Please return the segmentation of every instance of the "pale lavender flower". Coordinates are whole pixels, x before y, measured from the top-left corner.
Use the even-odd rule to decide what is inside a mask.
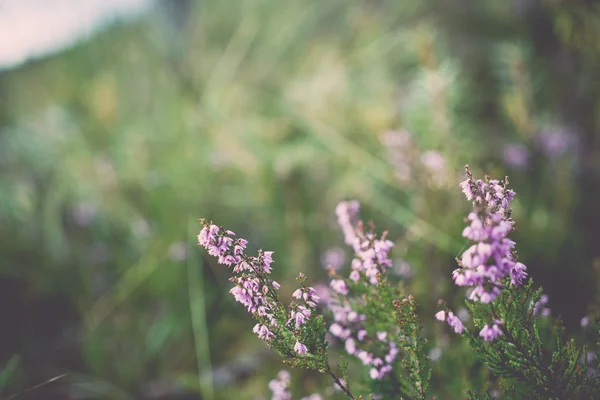
[[[505,163],[509,166],[519,169],[523,169],[527,167],[529,163],[529,152],[525,146],[518,144],[510,144],[505,147],[503,151],[503,158]]]
[[[322,255],[321,260],[322,263],[325,268],[330,267],[335,270],[339,270],[343,265],[345,261],[345,254],[343,250],[339,248],[334,248],[328,250]]]
[[[438,361],[440,358],[442,354],[442,349],[439,347],[433,347],[429,352],[429,358],[433,361]]]
[[[560,157],[560,156],[576,147],[575,136],[570,132],[563,128],[552,128],[554,129],[543,130],[538,133],[536,137],[538,143],[541,149],[547,157],[554,160]]]
[[[398,148],[402,148],[410,144],[411,140],[410,134],[406,130],[402,129],[403,130],[389,130],[385,132],[381,135],[381,140],[384,145],[390,147]]]
[[[299,328],[306,323],[308,319],[311,315],[311,311],[307,308],[303,306],[297,306],[296,310],[291,310],[291,317],[288,321],[286,325],[290,325],[293,321],[297,330]]]
[[[358,270],[354,270],[350,272],[349,279],[353,281],[354,282],[358,282],[360,279],[360,274]]]
[[[413,277],[414,273],[413,269],[409,263],[404,260],[400,259],[395,259],[393,265],[394,263],[393,271],[402,278],[405,279],[409,279]]]
[[[337,280],[332,280],[330,283],[330,287],[336,292],[342,295],[347,295],[349,290],[347,285],[345,281],[340,279],[335,279]]]
[[[457,311],[456,315],[460,318],[459,319],[464,322],[465,322],[469,320],[470,319],[470,315],[468,310],[466,308],[462,307]]]
[[[354,200],[355,201],[343,201],[338,204],[335,211],[338,218],[338,223],[342,229],[345,239],[345,244],[352,246],[356,238],[354,227],[357,221],[359,208],[360,206],[358,201]]]
[[[93,204],[87,203],[81,203],[76,206],[72,213],[74,219],[77,224],[83,227],[89,226],[92,222],[97,212],[96,208]]]
[[[490,342],[497,338],[499,336],[503,334],[502,330],[500,329],[496,323],[494,323],[490,328],[490,326],[486,324],[482,330],[480,332],[479,336],[480,336],[486,341],[490,341]]]
[[[439,172],[444,170],[445,164],[445,160],[441,153],[437,151],[432,150],[428,150],[421,154],[421,161],[426,168],[433,172]]]
[[[440,321],[445,321],[446,319],[446,313],[443,309],[435,314],[435,318]]]
[[[347,353],[352,355],[353,354],[356,352],[356,345],[355,341],[351,338],[348,338],[345,343],[345,348]]]
[[[357,336],[357,337],[359,341],[363,341],[367,335],[367,331],[363,329],[362,329],[358,331]]]
[[[278,374],[276,379],[270,381],[268,385],[269,388],[272,392],[272,400],[292,400],[291,392],[288,391],[288,387],[290,383],[290,375],[288,371],[282,370]]]
[[[586,316],[582,318],[580,322],[580,326],[583,328],[587,327],[589,324],[589,318],[590,317]]]
[[[447,323],[453,328],[456,333],[460,334],[463,332],[464,328],[462,321],[451,312],[448,312],[447,319]]]
[[[549,302],[549,298],[546,294],[542,294],[540,297],[539,301],[534,305],[533,306],[533,315],[538,316],[538,315],[545,316],[549,316],[550,314],[550,309],[545,307],[548,303]]]
[[[168,250],[169,258],[174,261],[182,261],[186,259],[187,257],[187,252],[186,247],[184,243],[174,243],[172,244],[171,244]]]
[[[298,341],[297,340],[294,347],[294,351],[299,354],[302,355],[307,353],[308,351],[307,347],[303,344]]]
[[[308,396],[302,397],[302,399],[300,400],[322,400],[322,396],[316,393],[315,393]]]
[[[275,337],[275,335],[269,330],[267,326],[259,324],[256,324],[254,328],[253,327],[253,332],[257,334],[259,338],[265,340],[265,341],[269,341]]]
[[[320,283],[319,283],[314,286],[314,290],[316,291],[317,295],[322,302],[323,303],[324,303],[327,307],[331,299],[331,295],[329,287],[327,285]]]

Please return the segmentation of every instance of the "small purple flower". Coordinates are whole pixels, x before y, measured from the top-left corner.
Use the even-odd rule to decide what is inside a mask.
[[[580,322],[580,326],[583,328],[587,327],[589,323],[589,318],[590,317],[586,316],[582,318]]]
[[[421,157],[421,161],[426,168],[433,172],[443,171],[445,164],[445,160],[441,153],[433,150],[429,150],[422,153]]]
[[[290,382],[290,375],[287,371],[283,370],[278,373],[277,378],[270,381],[268,385],[273,394],[272,396],[272,400],[292,400],[292,396],[288,389]]]
[[[357,336],[357,337],[359,341],[363,341],[367,335],[367,331],[363,329],[362,329],[358,331]]]
[[[459,318],[455,316],[453,312],[449,311],[447,317],[447,323],[453,328],[456,333],[461,334],[464,330],[464,326],[462,322]]]
[[[301,400],[322,400],[322,399],[321,395],[317,393],[314,393],[309,396],[302,397]]]
[[[303,344],[298,341],[297,340],[294,347],[294,351],[299,354],[302,355],[307,353],[308,351],[307,347]]]
[[[354,200],[355,201],[346,201],[340,202],[337,206],[335,211],[338,218],[338,222],[341,227],[345,237],[345,243],[352,246],[356,238],[354,226],[356,222],[358,217],[359,205],[358,201]]]
[[[485,341],[489,341],[490,342],[494,340],[499,336],[503,334],[502,329],[501,331],[497,324],[493,324],[491,328],[487,323],[482,330],[480,332],[479,336],[481,336]]]
[[[443,309],[435,314],[435,318],[440,321],[445,321],[446,319],[446,313]]]
[[[356,352],[356,346],[355,342],[352,338],[348,338],[345,343],[345,348],[347,353],[352,355],[353,354]]]
[[[505,163],[509,166],[520,169],[523,169],[527,167],[529,163],[529,152],[525,146],[518,144],[510,144],[505,147],[503,151],[503,158]]]
[[[342,295],[347,295],[348,293],[348,287],[345,281],[340,279],[335,279],[337,280],[332,280],[330,283],[330,287],[336,292]]]
[[[546,156],[550,159],[555,160],[567,152],[577,148],[577,144],[574,134],[566,129],[558,127],[556,128],[540,131],[536,137],[539,146]]]
[[[275,336],[268,328],[267,326],[260,324],[256,324],[254,328],[253,327],[253,332],[257,334],[259,338],[263,340],[268,341],[274,338]]]
[[[468,179],[460,183],[460,187],[462,188],[462,192],[466,195],[467,200],[472,200],[474,197],[473,189],[471,180],[469,179]]]
[[[321,258],[322,264],[326,268],[331,266],[334,270],[340,269],[343,265],[345,261],[345,254],[343,250],[339,248],[334,248],[326,251]]]
[[[357,357],[362,361],[364,365],[370,365],[373,359],[373,356],[369,353],[366,351],[362,350],[358,352]]]
[[[548,303],[549,302],[549,298],[546,294],[542,294],[540,297],[539,301],[534,305],[533,306],[533,315],[537,315],[548,316],[550,315],[550,309],[545,307]]]
[[[348,278],[354,282],[358,282],[360,279],[360,275],[359,271],[355,270],[353,270],[350,274]]]

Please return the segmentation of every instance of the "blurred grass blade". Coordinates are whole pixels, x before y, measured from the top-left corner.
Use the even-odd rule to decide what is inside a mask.
[[[8,385],[11,379],[15,373],[19,365],[20,361],[20,357],[15,353],[9,360],[4,368],[0,372],[0,395]]]
[[[319,120],[305,116],[296,111],[293,106],[282,99],[281,103],[283,111],[317,140],[325,145],[332,153],[347,156],[347,160],[363,171],[367,175],[384,185],[394,187],[394,182],[388,172],[388,164],[370,153]],[[389,216],[403,227],[408,228],[412,226],[415,234],[420,238],[431,243],[440,249],[453,254],[462,244],[456,241],[449,235],[417,215],[407,207],[394,201],[380,191],[377,191],[377,195],[370,199],[370,203],[377,209]]]
[[[198,253],[188,249],[189,256],[187,261],[188,277],[188,286],[190,309],[192,326],[198,373],[198,382],[203,389],[202,394],[204,399],[210,400],[214,400],[214,391],[212,375],[212,369],[210,357],[210,348],[208,328],[208,323],[206,315],[206,304],[204,296],[203,264],[201,257],[192,257]],[[194,230],[195,224],[189,221],[188,226],[188,237],[195,237]],[[188,240],[187,246],[190,247],[190,240]]]
[[[86,323],[87,327],[90,331],[94,329],[108,317],[118,305],[125,301],[133,291],[137,288],[155,271],[159,264],[157,261],[161,259],[165,253],[165,246],[161,241],[157,241],[146,247],[148,249],[138,263],[130,267],[124,275],[101,297],[93,304],[88,314]]]

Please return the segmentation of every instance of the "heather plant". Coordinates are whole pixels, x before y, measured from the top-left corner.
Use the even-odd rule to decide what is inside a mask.
[[[259,250],[257,257],[245,254],[247,241],[205,219],[197,241],[220,263],[232,268],[234,286],[230,291],[236,301],[242,303],[257,322],[253,331],[283,358],[285,365],[313,370],[329,375],[338,391],[353,399],[427,399],[434,395],[429,390],[431,375],[429,349],[414,297],[406,292],[401,281],[394,281],[388,271],[393,264],[389,254],[394,245],[385,232],[378,234],[373,223],[365,224],[358,218],[359,204],[356,200],[338,203],[336,214],[346,243],[354,252],[348,275],[329,267],[330,291],[322,301],[303,273],[298,278],[300,287],[293,292],[293,301],[286,308],[277,293],[281,285],[270,278],[273,252]],[[451,276],[458,287],[468,287],[467,305],[473,324],[469,327],[440,300],[442,308],[434,317],[440,321],[445,321],[454,332],[466,340],[478,359],[488,367],[494,379],[495,393],[509,399],[587,399],[600,397],[600,380],[595,371],[599,358],[584,347],[578,347],[573,339],[566,340],[560,320],[549,320],[548,299],[527,275],[526,266],[517,260],[516,243],[508,237],[515,228],[510,206],[515,194],[509,187],[508,179],[475,179],[467,165],[467,179],[459,185],[473,207],[462,235],[471,244],[456,261],[459,267]],[[283,369],[269,384],[273,399],[291,399],[290,374]],[[330,364],[328,354],[329,342],[340,343],[348,358],[341,361],[338,374]],[[464,388],[464,393],[471,399],[489,399],[493,396]],[[332,318],[328,328],[318,306],[320,301]],[[316,393],[302,399],[322,399],[321,395]],[[347,370],[351,362],[353,366],[352,377]],[[583,326],[589,326],[588,318],[581,321]]]

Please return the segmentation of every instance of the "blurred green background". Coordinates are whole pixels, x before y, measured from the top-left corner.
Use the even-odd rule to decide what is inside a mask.
[[[19,393],[19,399],[254,399],[270,397],[266,384],[281,367],[280,359],[251,333],[252,319],[229,295],[228,271],[196,247],[200,217],[208,218],[250,240],[251,249],[275,250],[275,278],[282,283],[283,297],[290,298],[298,272],[304,272],[312,285],[326,282],[325,264],[351,260],[335,221],[335,204],[351,197],[361,201],[363,219],[371,219],[395,241],[395,272],[417,299],[432,347],[435,394],[444,399],[465,398],[461,387],[467,379],[485,390],[485,372],[460,342],[432,318],[439,297],[458,307],[465,293],[452,287],[451,272],[464,243],[460,235],[469,205],[458,189],[467,162],[478,176],[509,176],[517,194],[514,209],[519,257],[549,296],[553,316],[561,315],[569,332],[578,332],[580,320],[597,295],[600,241],[600,10],[596,1],[326,0],[160,1],[138,20],[113,23],[95,36],[60,53],[0,71],[0,396]],[[328,386],[327,379],[301,371],[292,371],[297,393],[307,395]],[[61,379],[32,390],[54,376]]]

